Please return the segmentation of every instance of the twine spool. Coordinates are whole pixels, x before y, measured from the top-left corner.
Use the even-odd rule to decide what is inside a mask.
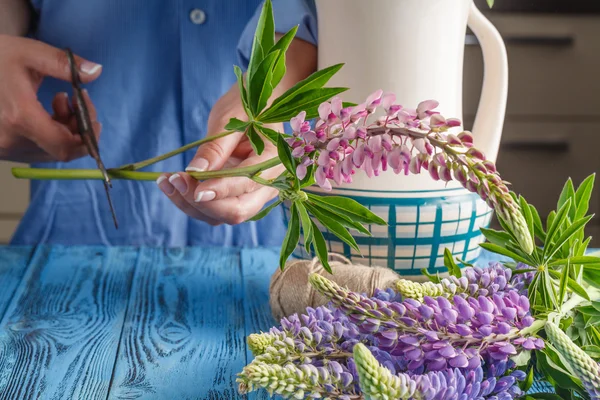
[[[392,286],[401,277],[392,270],[388,268],[352,264],[350,260],[339,254],[329,253],[328,258],[333,274],[328,273],[316,257],[312,260],[301,260],[289,261],[283,271],[278,268],[272,276],[270,284],[270,304],[273,316],[278,320],[295,313],[304,313],[307,307],[316,307],[327,304],[328,300],[316,291],[308,282],[308,278],[311,273],[317,273],[336,283],[353,291],[371,296],[376,288],[385,289]]]

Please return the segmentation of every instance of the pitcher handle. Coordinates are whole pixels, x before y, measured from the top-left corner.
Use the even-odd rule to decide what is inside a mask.
[[[474,3],[472,2],[468,18],[468,25],[480,43],[484,62],[484,70],[482,90],[477,112],[473,126],[473,130],[476,146],[484,152],[489,160],[495,162],[498,154],[502,132],[506,108],[508,85],[508,63],[505,45],[500,34],[491,22],[483,16]]]

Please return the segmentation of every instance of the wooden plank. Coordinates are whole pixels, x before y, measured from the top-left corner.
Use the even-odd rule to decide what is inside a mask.
[[[243,367],[245,359],[243,302],[239,252],[234,250],[211,248],[188,248],[184,249],[144,249],[140,255],[140,262],[135,278],[111,388],[108,399],[238,399],[235,373]]]
[[[13,298],[15,291],[25,274],[26,268],[33,253],[33,248],[28,246],[26,247],[16,247],[0,246],[0,321],[1,321],[10,302]]]
[[[43,247],[37,251],[0,327],[0,399],[104,399],[107,395],[128,298],[137,252],[132,249],[81,247]]]
[[[278,267],[279,259],[279,249],[246,249],[242,251],[241,263],[244,288],[245,336],[262,331],[266,331],[278,323],[272,316],[269,301],[269,290],[270,280],[272,275]],[[249,393],[248,400],[270,399],[266,391]],[[246,363],[251,362],[253,358],[252,354],[248,348],[246,351]],[[240,368],[236,373],[242,372]]]

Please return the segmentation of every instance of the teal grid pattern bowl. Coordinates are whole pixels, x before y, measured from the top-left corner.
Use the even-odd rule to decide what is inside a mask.
[[[371,210],[387,222],[388,226],[367,226],[372,235],[370,238],[355,231],[351,232],[360,248],[362,255],[341,241],[317,223],[327,242],[329,252],[342,254],[358,263],[376,266],[386,266],[405,276],[421,276],[421,269],[425,268],[431,273],[443,273],[447,271],[443,264],[444,249],[449,248],[455,256],[467,262],[474,262],[480,253],[479,244],[485,240],[479,229],[489,227],[493,211],[477,194],[461,191],[461,195],[454,195],[431,197],[416,197],[383,198],[344,195],[357,201]],[[308,254],[304,248],[303,235],[293,254],[294,257],[302,259],[312,258],[316,254]],[[284,202],[284,218],[286,225],[289,219],[289,204]],[[457,193],[451,190],[447,193]]]

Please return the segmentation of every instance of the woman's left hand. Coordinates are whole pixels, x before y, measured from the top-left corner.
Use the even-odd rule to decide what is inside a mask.
[[[200,182],[184,172],[173,174],[163,174],[157,181],[159,187],[171,200],[176,206],[192,218],[202,220],[212,225],[228,224],[232,225],[242,223],[260,211],[265,204],[277,195],[277,190],[259,184],[248,178],[236,177],[212,179]],[[277,148],[265,139],[265,149],[260,156],[254,152],[246,135],[240,131],[201,145],[194,158],[186,169],[187,172],[198,172],[253,165],[277,156]],[[224,127],[232,116],[244,121],[246,117],[240,101],[238,87],[236,83],[226,94],[217,101],[210,114],[208,124],[208,136],[216,135],[224,131]],[[275,178],[284,171],[283,166],[279,165],[260,174],[263,179]],[[282,124],[268,126],[278,131],[283,132]]]

